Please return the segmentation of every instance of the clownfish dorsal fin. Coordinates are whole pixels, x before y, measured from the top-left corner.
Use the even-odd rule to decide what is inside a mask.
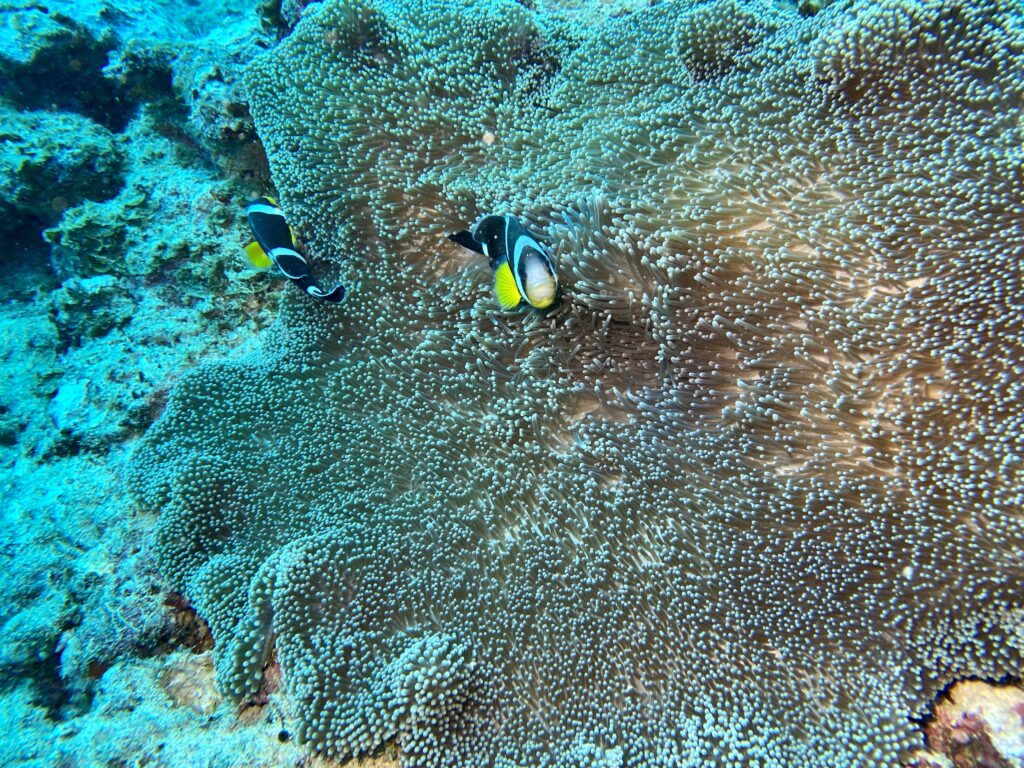
[[[495,294],[502,308],[509,309],[517,307],[522,302],[522,297],[516,284],[509,262],[505,260],[496,268],[494,282]]]
[[[464,230],[447,236],[449,240],[463,247],[482,255],[486,254],[481,244],[476,241],[468,230]]]
[[[273,264],[272,260],[263,250],[258,242],[254,241],[243,247],[248,261],[253,267],[260,270],[269,269]]]

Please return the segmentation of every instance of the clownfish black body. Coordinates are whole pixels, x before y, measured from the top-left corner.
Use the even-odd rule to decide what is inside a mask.
[[[288,224],[280,207],[272,197],[260,197],[250,203],[246,210],[248,223],[255,239],[245,250],[250,262],[257,268],[267,268],[272,264],[308,294],[332,303],[339,303],[345,297],[345,287],[339,284],[329,291],[324,291],[313,278],[306,260],[297,250],[293,231]]]
[[[488,257],[491,268],[495,270],[495,294],[501,306],[506,309],[515,308],[525,301],[537,309],[545,309],[554,304],[558,293],[558,282],[550,252],[512,216],[492,215],[484,216],[470,231],[462,231],[449,236],[450,240]]]

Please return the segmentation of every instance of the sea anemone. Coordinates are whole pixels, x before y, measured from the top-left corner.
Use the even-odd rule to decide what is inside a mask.
[[[345,305],[329,308],[295,291],[257,353],[200,367],[186,375],[134,459],[133,486],[142,506],[160,511],[156,542],[164,571],[212,626],[221,685],[237,697],[255,689],[271,642],[304,721],[301,736],[319,752],[345,757],[397,738],[409,766],[760,766],[892,766],[917,740],[911,719],[952,679],[1021,674],[1024,520],[1024,162],[1024,27],[1018,2],[838,1],[815,13],[767,0],[667,1],[582,27],[571,12],[535,12],[512,0],[325,0],[250,68],[246,87],[283,204],[319,266],[331,265],[351,287]],[[491,294],[488,264],[445,239],[488,212],[513,213],[554,249],[564,301],[549,313],[502,311]]]

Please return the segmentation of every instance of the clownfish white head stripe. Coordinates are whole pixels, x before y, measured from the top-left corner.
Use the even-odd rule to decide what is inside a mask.
[[[558,296],[558,282],[549,250],[521,225],[516,217],[508,215],[488,215],[479,220],[470,230],[452,234],[449,239],[488,257],[490,265],[495,271],[495,294],[501,306],[506,309],[515,308],[525,301],[537,309],[545,309],[553,305]]]

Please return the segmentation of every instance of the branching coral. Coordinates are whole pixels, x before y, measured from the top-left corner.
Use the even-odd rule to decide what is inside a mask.
[[[836,2],[807,17],[783,2],[665,2],[588,28],[509,2],[328,0],[252,67],[247,86],[280,192],[316,259],[333,261],[354,290],[340,311],[295,297],[257,355],[199,368],[184,379],[136,457],[134,485],[143,505],[159,510],[158,547],[166,571],[209,621],[217,643],[219,681],[237,697],[253,690],[272,637],[287,685],[301,703],[307,740],[330,755],[366,752],[395,737],[413,766],[890,766],[915,740],[910,719],[946,681],[965,675],[1020,674],[1024,519],[1024,391],[1022,7],[1013,1]],[[515,212],[553,244],[566,298],[549,314],[503,314],[489,294],[489,270],[444,238],[489,211]]]

